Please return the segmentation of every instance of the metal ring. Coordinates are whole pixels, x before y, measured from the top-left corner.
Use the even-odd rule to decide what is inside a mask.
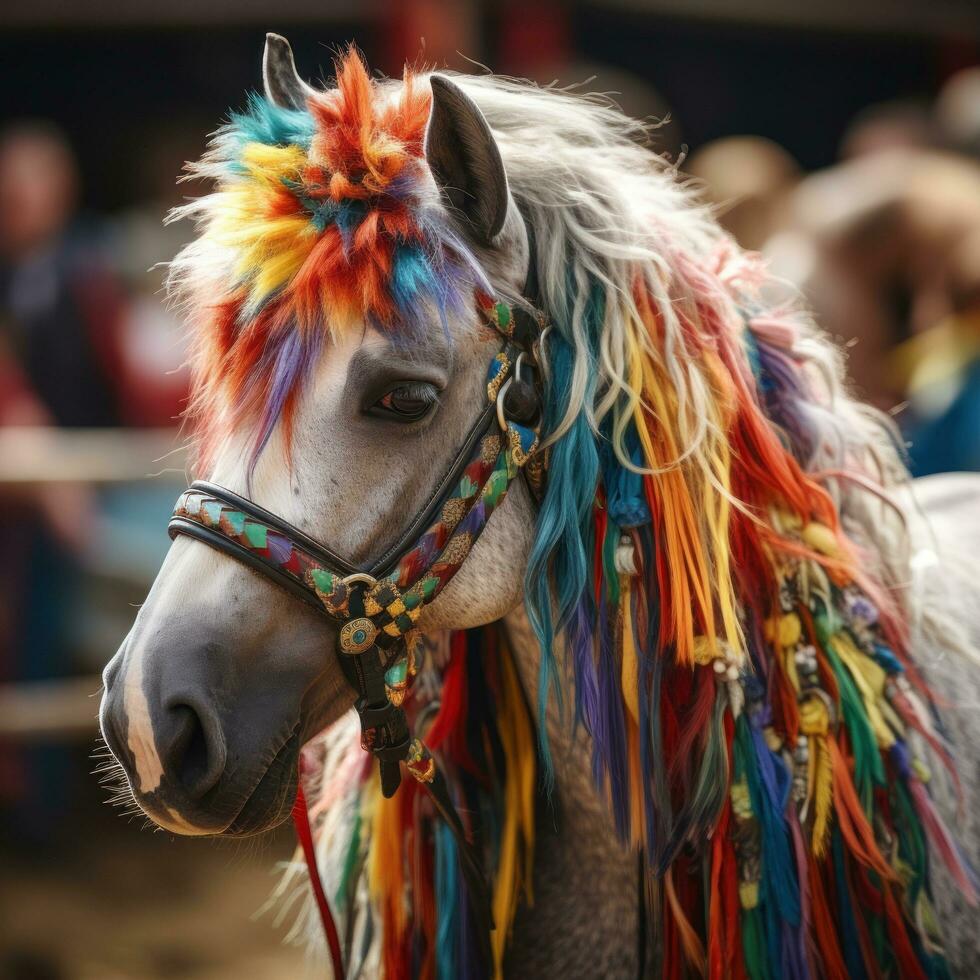
[[[497,420],[501,429],[506,432],[508,428],[503,405],[505,395],[514,378],[509,376],[498,392],[496,403],[496,412]]]
[[[508,428],[506,418],[504,414],[504,401],[507,391],[514,380],[521,381],[521,367],[525,356],[525,352],[521,351],[518,355],[514,363],[513,368],[511,373],[499,390],[496,401],[496,411],[498,423],[501,429],[506,432]]]
[[[545,340],[553,329],[550,323],[543,329],[532,345],[532,352],[535,362],[541,370],[542,374],[546,380],[550,378],[550,373],[549,366],[544,346]]]
[[[341,579],[342,584],[346,586],[356,583],[363,583],[369,586],[373,587],[378,584],[376,579],[368,573],[359,572],[347,576]]]

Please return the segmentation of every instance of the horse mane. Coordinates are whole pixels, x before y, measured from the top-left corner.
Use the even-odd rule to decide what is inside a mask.
[[[713,975],[767,975],[767,959],[795,977],[819,966],[827,975],[935,971],[941,958],[922,839],[927,835],[969,897],[975,891],[925,788],[924,746],[948,764],[951,755],[909,651],[910,626],[919,616],[907,587],[906,533],[889,494],[907,478],[890,422],[847,393],[841,354],[754,255],[739,249],[672,166],[648,149],[648,131],[606,100],[488,75],[454,77],[485,114],[502,153],[512,193],[533,231],[541,303],[554,328],[547,345],[548,383],[543,422],[548,474],[526,578],[526,608],[542,649],[537,716],[538,753],[504,638],[491,631],[439,641],[408,708],[425,714],[442,691],[429,737],[468,812],[478,814],[494,871],[497,969],[521,888],[529,885],[536,755],[548,786],[552,780],[545,711],[553,696],[591,736],[595,785],[608,799],[619,835],[647,855],[659,910],[664,976],[680,976],[689,965]],[[298,324],[276,310],[296,280],[292,272],[255,297],[261,277],[249,270],[275,261],[279,239],[217,235],[244,178],[278,199],[292,220],[316,218],[293,185],[312,183],[305,171],[315,139],[341,138],[345,118],[370,119],[385,148],[416,174],[409,221],[384,246],[415,240],[429,263],[419,301],[458,296],[482,285],[470,252],[433,213],[417,136],[426,100],[424,78],[407,76],[400,97],[348,54],[337,66],[341,89],[313,98],[307,113],[276,110],[258,98],[223,130],[200,172],[219,177],[219,192],[185,210],[204,224],[204,237],[177,260],[177,282],[211,285],[230,268],[228,250],[252,249],[238,276],[234,331],[207,313],[198,360],[198,414],[219,416],[255,368],[270,378],[291,337],[315,335],[315,315]],[[463,975],[468,948],[451,838],[424,824],[410,785],[385,802],[357,750],[355,727],[342,721],[316,745],[322,766],[312,798],[329,889],[367,969],[446,958],[446,975]],[[347,288],[335,247],[315,296],[331,310]],[[267,384],[261,414],[265,435],[288,403]],[[342,179],[352,156],[364,164],[364,127],[331,166]],[[245,337],[252,352],[230,388],[219,377]],[[331,211],[319,233],[341,241],[345,218]],[[309,250],[295,267],[320,276],[324,256]],[[396,318],[361,296],[359,307],[390,327]],[[314,339],[289,361],[306,364],[318,348]],[[356,916],[359,903],[373,908],[381,929]],[[263,164],[243,177],[243,159]],[[290,391],[303,372],[290,366]],[[874,941],[886,928],[892,945]]]
[[[863,930],[878,928],[851,892],[851,921],[834,924],[817,877],[837,860],[873,891],[894,938],[894,957],[905,970],[930,959],[938,942],[921,924],[932,919],[925,868],[908,891],[901,886],[910,828],[896,809],[920,822],[970,898],[975,898],[973,875],[952,855],[923,783],[922,741],[949,764],[949,750],[928,713],[929,694],[909,656],[910,625],[921,617],[908,587],[908,540],[904,519],[890,493],[908,479],[891,420],[849,395],[840,351],[811,321],[786,287],[774,281],[759,256],[741,250],[669,164],[648,150],[646,129],[605,100],[488,76],[458,80],[484,111],[501,148],[512,191],[533,229],[543,304],[561,339],[549,347],[548,480],[526,578],[526,606],[542,649],[537,715],[546,777],[550,775],[544,710],[550,696],[572,687],[575,717],[593,737],[593,776],[610,803],[621,838],[643,848],[666,885],[664,975],[678,974],[686,963],[720,976],[739,962],[755,977],[764,956],[802,974],[821,957],[827,971],[893,968],[889,954],[871,953]],[[741,913],[742,932],[734,950],[726,924]],[[710,895],[688,884],[692,873],[713,883]],[[720,885],[738,867],[738,896]],[[890,833],[904,857],[885,859]],[[896,912],[903,902],[916,908],[911,923]],[[880,795],[893,780],[901,786],[887,802]],[[850,888],[837,870],[837,901]]]

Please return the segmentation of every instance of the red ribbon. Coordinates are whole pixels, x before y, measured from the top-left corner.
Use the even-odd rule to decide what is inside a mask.
[[[292,811],[292,817],[297,835],[305,857],[311,884],[322,924],[329,946],[335,980],[344,980],[345,975],[339,937],[338,933],[317,867],[317,862],[305,796],[300,782]]]

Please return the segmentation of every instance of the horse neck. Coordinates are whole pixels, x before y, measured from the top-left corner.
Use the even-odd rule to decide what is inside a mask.
[[[509,955],[511,967],[524,975],[541,968],[549,975],[596,976],[636,975],[638,931],[638,855],[619,841],[608,806],[596,791],[591,774],[591,739],[580,725],[573,732],[567,703],[563,719],[553,697],[549,700],[547,727],[555,773],[555,789],[550,800],[539,798],[536,820],[536,837],[532,905],[518,913]],[[503,620],[524,689],[530,705],[537,704],[539,645],[522,606]]]

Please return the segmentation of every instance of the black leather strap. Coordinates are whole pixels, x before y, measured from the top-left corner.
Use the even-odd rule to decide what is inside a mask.
[[[496,414],[495,405],[489,404],[475,422],[449,470],[433,490],[425,505],[392,546],[388,548],[372,567],[369,573],[379,579],[392,570],[404,554],[414,546],[420,534],[429,527],[448,493],[460,479],[463,471],[469,463],[476,445],[494,422]]]
[[[218,499],[223,500],[260,520],[293,541],[310,554],[324,567],[348,576],[362,570],[354,566],[278,516],[247,499],[225,488],[203,480],[195,480],[191,487],[213,495]]]

